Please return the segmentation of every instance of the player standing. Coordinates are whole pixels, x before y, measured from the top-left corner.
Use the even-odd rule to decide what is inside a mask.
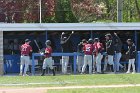
[[[133,75],[136,71],[135,70],[135,63],[136,51],[136,47],[132,40],[130,39],[127,40],[128,46],[128,51],[125,53],[129,56],[129,60],[128,69],[126,73],[130,73],[131,66],[132,64],[133,71],[132,73]]]
[[[117,33],[113,33],[114,42],[115,52],[115,58],[113,59],[115,59],[114,63],[114,67],[116,72],[119,72],[119,67],[123,68],[124,67],[120,64],[120,60],[122,55],[121,53],[122,45],[121,39],[118,37]]]
[[[26,72],[27,72],[28,66],[30,62],[30,56],[29,56],[32,51],[32,47],[29,45],[31,41],[28,39],[26,39],[25,41],[25,45],[24,43],[20,48],[21,53],[21,57],[20,61],[21,59],[20,68],[20,74],[18,75],[28,76]],[[23,68],[25,64],[24,72],[23,73]]]
[[[93,45],[95,49],[94,57],[96,62],[97,73],[99,73],[100,75],[101,71],[101,61],[103,57],[102,53],[104,49],[103,46],[103,45],[104,44],[100,43],[99,38],[95,38],[94,40],[94,44]]]
[[[83,49],[84,53],[84,64],[82,68],[82,73],[81,73],[82,75],[85,71],[86,66],[88,65],[89,67],[89,74],[92,74],[92,57],[94,48],[93,47],[93,41],[94,40],[90,39],[88,40],[88,44],[85,44]]]
[[[110,66],[112,72],[114,72],[114,60],[113,62],[114,57],[113,57],[115,53],[114,46],[114,41],[112,39],[112,35],[111,34],[107,34],[105,35],[106,41],[106,47],[107,57],[107,61]]]
[[[82,73],[81,72],[81,69],[83,65],[84,60],[84,56],[83,55],[79,55],[77,56],[77,60],[78,72]],[[87,43],[86,39],[83,39],[82,42],[79,43],[77,48],[77,52],[83,54],[83,48],[86,43],[87,45]]]
[[[45,54],[45,58],[43,64],[43,68],[42,66],[43,70],[41,76],[44,76],[45,75],[45,71],[47,66],[52,70],[53,74],[54,77],[55,75],[55,71],[53,67],[52,59],[51,54],[52,53],[51,42],[52,41],[48,40],[45,42],[46,46],[45,52],[46,53],[42,54],[43,56]]]
[[[64,53],[68,53],[72,51],[70,51],[70,47],[71,45],[69,43],[70,38],[73,33],[74,35],[74,31],[72,31],[72,32],[69,36],[67,35],[63,32],[62,31],[61,38],[61,42],[60,43],[62,47],[62,52]],[[62,56],[62,72],[63,74],[67,74],[67,68],[69,61],[69,56]]]

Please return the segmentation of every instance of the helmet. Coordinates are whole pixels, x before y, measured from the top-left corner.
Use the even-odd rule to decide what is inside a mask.
[[[99,38],[95,38],[94,41],[95,42],[99,42]]]
[[[51,41],[49,40],[48,40],[44,43],[47,45],[51,45]]]
[[[25,42],[32,42],[28,39],[25,39]]]
[[[88,41],[89,44],[92,44],[93,43],[93,39],[90,38]]]

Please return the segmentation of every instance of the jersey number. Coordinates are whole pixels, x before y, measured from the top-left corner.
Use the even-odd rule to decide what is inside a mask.
[[[90,52],[91,47],[87,47],[86,50],[86,51]]]
[[[23,48],[22,46],[22,51],[26,51],[27,49],[28,48],[24,46]]]

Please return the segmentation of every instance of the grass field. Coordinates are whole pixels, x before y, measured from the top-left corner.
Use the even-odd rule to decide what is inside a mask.
[[[101,75],[68,75],[52,76],[29,76],[25,77],[19,76],[6,76],[0,77],[0,87],[56,87],[60,86],[58,87],[65,86],[84,86],[89,85],[87,86],[94,85],[110,85],[117,84],[115,85],[122,84],[140,84],[140,74],[103,74]]]

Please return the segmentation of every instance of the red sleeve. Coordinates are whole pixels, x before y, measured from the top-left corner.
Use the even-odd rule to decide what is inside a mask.
[[[32,51],[32,47],[30,45],[29,49],[30,47],[30,51]]]
[[[84,52],[86,48],[85,49],[86,46],[84,44],[83,49]]]

